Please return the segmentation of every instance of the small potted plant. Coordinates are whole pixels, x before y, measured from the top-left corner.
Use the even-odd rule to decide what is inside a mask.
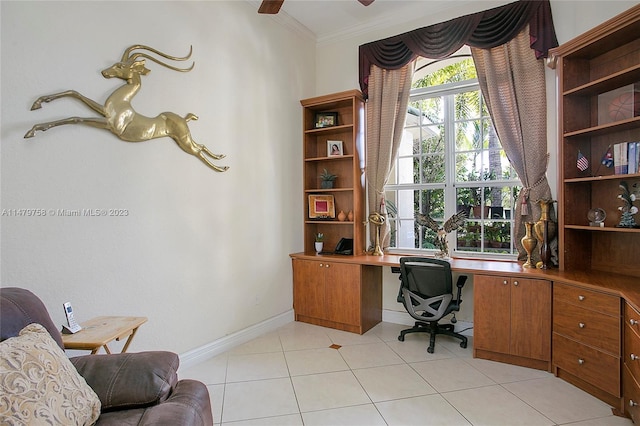
[[[321,184],[321,188],[324,189],[328,189],[333,188],[333,186],[334,182],[337,177],[337,175],[332,174],[325,168],[321,174],[320,173]]]
[[[324,237],[323,233],[317,233],[315,236],[315,249],[318,254],[323,251],[323,243]]]

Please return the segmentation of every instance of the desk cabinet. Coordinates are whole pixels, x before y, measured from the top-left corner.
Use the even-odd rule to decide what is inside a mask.
[[[621,311],[620,297],[591,290],[584,287],[555,282],[553,296],[553,370],[555,374],[619,409],[621,402],[620,377],[621,329],[620,325]]]
[[[293,285],[295,320],[362,334],[381,321],[382,303],[382,276],[381,269],[377,267],[350,263],[344,263],[321,260],[309,260],[293,259]]]
[[[551,348],[551,284],[548,280],[513,278],[485,275],[475,275],[474,280],[474,357],[509,363],[550,371]]]
[[[625,413],[631,417],[636,425],[640,419],[640,385],[638,384],[640,380],[640,313],[628,304],[625,304],[624,331],[623,397]]]

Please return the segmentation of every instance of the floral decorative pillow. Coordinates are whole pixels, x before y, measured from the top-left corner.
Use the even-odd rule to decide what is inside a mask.
[[[22,329],[18,336],[10,338],[0,343],[0,425],[93,425],[100,415],[100,401],[95,393],[78,373],[63,351],[56,343],[42,325],[33,323]]]

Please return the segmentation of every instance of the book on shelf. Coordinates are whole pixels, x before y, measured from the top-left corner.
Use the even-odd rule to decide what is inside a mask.
[[[614,174],[635,174],[640,172],[640,142],[622,142],[613,145],[613,152]]]

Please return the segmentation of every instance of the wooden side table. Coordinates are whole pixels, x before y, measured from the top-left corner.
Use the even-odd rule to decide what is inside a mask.
[[[86,350],[91,350],[91,354],[96,354],[102,346],[108,354],[112,354],[107,345],[114,340],[118,341],[128,336],[126,343],[122,349],[121,353],[125,353],[129,346],[139,327],[147,321],[147,317],[99,316],[81,324],[82,330],[74,334],[62,334],[62,338],[65,349]]]

